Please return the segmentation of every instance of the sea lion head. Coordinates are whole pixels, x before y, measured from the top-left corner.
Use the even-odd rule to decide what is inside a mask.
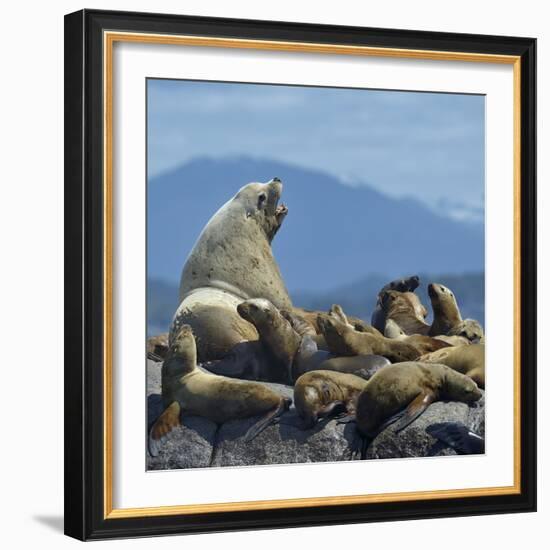
[[[282,181],[276,177],[266,183],[250,183],[241,188],[233,199],[244,207],[246,219],[253,223],[257,223],[265,233],[269,243],[271,241],[279,229],[288,212],[288,208],[283,204],[278,204],[281,196],[283,187]]]
[[[471,319],[465,319],[459,324],[450,331],[449,332],[449,336],[457,336],[464,337],[472,343],[479,343],[484,336],[484,332],[482,326],[478,321]]]
[[[482,393],[475,382],[470,377],[455,371],[445,366],[445,376],[446,380],[445,389],[445,396],[451,400],[458,401],[470,403],[477,401],[482,397]]]
[[[406,278],[398,279],[392,281],[385,286],[383,290],[392,290],[402,292],[413,292],[419,285],[420,280],[418,276],[414,275]]]
[[[184,324],[172,339],[169,351],[169,357],[184,359],[190,366],[194,367],[196,364],[196,359],[197,355],[195,338],[192,329],[190,325]]]
[[[405,335],[405,333],[393,319],[387,319],[384,332],[385,337],[394,339]]]
[[[276,310],[272,303],[269,300],[260,298],[256,298],[243,301],[237,307],[237,311],[242,318],[256,326],[273,320],[276,314]]]
[[[432,303],[433,309],[440,308],[444,305],[449,304],[455,305],[453,306],[458,310],[458,305],[455,297],[452,291],[448,288],[441,284],[431,283],[428,286],[428,294]]]

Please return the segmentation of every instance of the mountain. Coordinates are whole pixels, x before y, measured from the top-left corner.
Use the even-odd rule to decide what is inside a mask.
[[[148,235],[148,277],[177,283],[186,258],[203,227],[217,209],[236,193],[239,188],[250,181],[267,181],[276,176],[283,180],[284,186],[282,201],[289,207],[289,213],[272,246],[290,293],[318,293],[353,283],[366,274],[378,273],[384,281],[409,273],[459,273],[484,271],[484,230],[481,224],[464,223],[436,213],[414,198],[414,188],[410,190],[410,198],[397,199],[389,197],[366,185],[348,186],[330,174],[270,160],[238,157],[224,159],[198,158],[174,170],[151,179],[148,184]]]
[[[293,304],[307,309],[328,310],[332,304],[336,303],[341,305],[346,313],[360,317],[370,322],[371,314],[375,306],[378,292],[389,280],[379,275],[370,275],[343,286],[319,292],[292,292]],[[430,303],[427,293],[427,285],[431,282],[441,283],[452,289],[458,301],[463,317],[476,319],[484,325],[484,273],[454,274],[432,274],[420,273],[421,286],[415,291],[429,311],[428,322],[432,320]],[[152,335],[167,331],[173,315],[178,304],[178,286],[175,282],[171,284],[151,278],[148,282],[148,308],[147,312],[148,334]]]

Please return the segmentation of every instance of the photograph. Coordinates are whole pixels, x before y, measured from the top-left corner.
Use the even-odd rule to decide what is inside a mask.
[[[146,372],[147,412],[144,452],[147,471],[338,462],[360,460],[447,457],[485,453],[486,96],[482,94],[156,78],[146,78],[146,338],[143,368]]]

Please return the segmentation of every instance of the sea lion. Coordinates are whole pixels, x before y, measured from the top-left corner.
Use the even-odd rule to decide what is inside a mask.
[[[428,363],[437,363],[445,365],[456,371],[468,376],[474,380],[480,388],[485,389],[485,344],[472,344],[469,345],[445,348],[422,356],[418,360]]]
[[[387,366],[375,374],[369,381],[357,399],[356,412],[356,421],[359,432],[364,436],[372,438],[393,421],[398,420],[396,431],[402,430],[424,412],[431,403],[438,400],[449,400],[469,403],[481,399],[482,393],[472,379],[441,364],[417,362],[405,362]],[[400,418],[395,417],[396,413],[400,413]]]
[[[408,343],[372,334],[357,331],[333,316],[327,315],[319,319],[327,343],[331,352],[337,356],[370,355],[381,355],[393,362],[399,362],[413,360],[417,358],[420,354],[416,348]]]
[[[463,338],[472,343],[484,343],[484,332],[482,326],[478,321],[471,319],[465,319],[449,331],[448,335],[452,337],[458,337]]]
[[[386,314],[382,306],[382,296],[388,291],[392,290],[400,292],[413,292],[419,285],[419,277],[415,275],[410,277],[394,280],[385,285],[378,293],[376,306],[371,317],[371,325],[382,333],[384,330],[386,318]]]
[[[163,361],[167,353],[169,348],[168,343],[168,333],[163,333],[159,335],[153,336],[148,338],[146,344],[147,357],[152,360],[159,362]]]
[[[319,350],[315,341],[309,334],[302,338],[299,349],[295,356],[292,368],[292,376],[295,381],[305,373],[316,370],[331,371],[343,373],[353,374],[367,380],[377,371],[391,362],[385,357],[373,354],[365,355],[335,357],[331,353],[324,350]]]
[[[304,374],[297,379],[294,389],[294,401],[297,412],[303,420],[303,429],[308,429],[314,426],[319,419],[338,413],[354,414],[355,410],[355,404],[357,397],[366,386],[368,382],[352,374],[320,370],[316,370]]]
[[[419,334],[427,335],[431,326],[425,320],[427,314],[427,310],[421,302],[417,295],[411,292],[402,292],[391,290],[387,290],[381,297],[381,306],[384,313],[386,322],[391,319],[403,330],[406,335]],[[385,329],[385,323],[382,329],[382,333]]]
[[[292,365],[302,339],[291,324],[269,300],[259,298],[244,301],[237,306],[237,311],[242,318],[253,324],[259,334],[260,340],[267,352],[268,357],[266,361],[269,381],[292,384]]]
[[[183,324],[191,325],[195,334],[200,362],[223,358],[237,343],[258,339],[257,330],[237,314],[237,305],[244,300],[261,297],[269,300],[278,308],[290,309],[292,304],[271,248],[271,241],[279,229],[288,211],[285,205],[278,206],[283,184],[277,177],[267,183],[251,183],[241,188],[238,193],[217,211],[204,228],[189,255],[182,270],[179,292],[180,304],[175,314],[170,331],[171,339]]]
[[[289,408],[290,400],[280,395],[261,383],[233,379],[205,372],[197,368],[197,350],[192,328],[184,324],[172,339],[169,351],[163,364],[161,378],[163,402],[165,409],[153,425],[149,435],[149,450],[152,457],[158,454],[162,440],[172,429],[180,424],[180,413],[182,412],[207,418],[218,424],[231,420],[260,415],[265,416],[249,429],[245,437],[248,441],[257,435],[276,418]]]
[[[386,322],[386,327],[384,332],[384,336],[411,344],[417,349],[420,355],[448,347],[452,344],[442,340],[419,334],[407,335],[404,332],[393,319],[388,319]]]
[[[430,336],[443,335],[447,335],[450,331],[461,323],[462,319],[456,298],[451,290],[440,284],[432,283],[428,285],[428,294],[430,298],[434,316],[433,322],[428,333]]]

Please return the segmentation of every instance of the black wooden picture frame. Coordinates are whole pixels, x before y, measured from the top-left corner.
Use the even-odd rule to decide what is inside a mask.
[[[259,529],[534,511],[536,507],[536,86],[536,40],[531,38],[491,36],[226,19],[142,13],[84,10],[65,16],[65,533],[82,540],[252,529]],[[512,494],[494,494],[381,502],[336,504],[189,513],[122,515],[111,515],[106,477],[105,400],[110,397],[105,395],[105,303],[104,116],[104,31],[178,36],[178,35],[408,50],[423,52],[459,52],[466,54],[514,56],[520,69],[519,188],[519,255],[517,259],[520,288],[518,320],[520,333],[519,368],[521,382],[518,389],[520,429],[518,490]]]

